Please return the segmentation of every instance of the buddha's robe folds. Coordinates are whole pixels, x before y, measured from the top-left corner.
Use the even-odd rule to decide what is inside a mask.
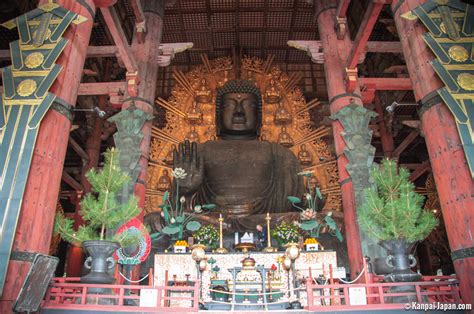
[[[303,178],[297,175],[300,169],[298,160],[290,150],[278,144],[264,141],[250,140],[222,140],[220,141],[209,141],[198,146],[198,156],[202,156],[204,161],[204,182],[197,191],[196,203],[201,204],[213,203],[217,205],[229,218],[243,222],[253,215],[272,213],[284,213],[294,211],[286,196],[301,196],[304,192]]]

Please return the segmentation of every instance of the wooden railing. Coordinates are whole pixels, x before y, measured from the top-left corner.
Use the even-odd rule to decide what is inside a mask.
[[[41,309],[55,309],[78,310],[128,312],[197,312],[199,305],[199,281],[192,286],[185,287],[163,286],[123,285],[109,285],[87,284],[80,283],[78,278],[55,278],[49,287],[42,305]],[[147,306],[140,306],[140,296],[145,293],[153,295]],[[181,300],[189,300],[189,307],[179,306],[174,306],[174,304],[182,304]],[[107,289],[107,294],[99,294],[96,292],[98,288]],[[173,294],[181,293],[179,296],[173,296]],[[181,294],[189,294],[184,296]]]
[[[315,284],[313,280],[309,277],[306,283],[307,296],[308,304],[307,309],[311,311],[326,311],[349,310],[405,309],[407,302],[397,303],[392,303],[398,299],[406,299],[401,297],[406,297],[415,302],[420,303],[436,303],[434,302],[460,304],[461,300],[459,293],[458,282],[454,277],[444,276],[442,277],[430,277],[431,281],[435,279],[440,281],[401,282],[397,283],[386,283],[378,282],[374,283],[342,284],[335,284],[323,285]],[[362,297],[350,299],[349,292],[350,288],[362,288],[365,293],[365,301]],[[390,292],[391,287],[405,287],[407,286],[414,287],[413,292]]]

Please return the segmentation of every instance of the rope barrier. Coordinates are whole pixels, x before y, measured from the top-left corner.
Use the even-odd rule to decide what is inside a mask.
[[[355,282],[360,279],[360,278],[365,271],[365,267],[360,274],[352,281],[346,281],[341,278],[339,278],[340,281],[346,284],[351,284]]]
[[[132,280],[124,276],[120,270],[118,270],[119,273],[122,277],[123,278],[129,282],[134,283],[139,283],[145,279],[148,278],[149,274],[148,274],[142,278],[138,280]]]

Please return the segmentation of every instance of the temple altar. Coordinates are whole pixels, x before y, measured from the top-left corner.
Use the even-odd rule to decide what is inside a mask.
[[[284,292],[288,291],[288,283],[293,286],[291,273],[288,281],[288,271],[285,270],[281,262],[281,257],[284,256],[284,252],[267,253],[263,252],[255,252],[245,253],[233,252],[225,254],[211,253],[206,253],[206,257],[208,265],[202,273],[202,298],[204,302],[212,302],[210,287],[215,285],[215,282],[225,283],[231,292],[231,283],[233,276],[230,270],[241,266],[242,260],[249,256],[255,260],[255,264],[266,269],[275,269],[272,274],[270,280],[267,279],[266,287],[271,290]],[[154,274],[154,285],[166,285],[173,284],[173,281],[180,282],[194,281],[198,276],[198,272],[196,263],[192,258],[190,253],[155,253]],[[318,251],[314,252],[302,252],[295,262],[296,278],[304,283],[304,278],[308,277],[310,268],[312,277],[316,277],[322,274],[324,268],[327,273],[331,264],[335,271],[337,268],[337,256],[335,251]],[[305,305],[306,298],[303,295],[301,299],[303,305]],[[217,264],[219,271],[213,271]]]

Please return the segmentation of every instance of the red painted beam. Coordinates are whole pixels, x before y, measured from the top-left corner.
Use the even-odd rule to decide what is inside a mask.
[[[416,180],[426,172],[431,170],[431,165],[429,160],[426,160],[415,168],[413,172],[410,175],[409,180],[413,182],[414,181]]]
[[[383,152],[385,157],[390,158],[394,149],[394,142],[392,133],[390,132],[389,131],[385,122],[384,115],[384,111],[383,109],[379,98],[376,94],[374,98],[374,103],[376,111],[378,115],[379,121],[379,130],[381,138]]]
[[[71,137],[69,137],[69,143],[71,147],[81,158],[87,162],[89,161],[89,156],[83,148]]]
[[[81,184],[77,181],[70,175],[65,171],[63,171],[62,174],[62,180],[77,191],[80,192],[84,191],[83,190],[83,188]]]
[[[339,0],[339,1],[336,12],[336,16],[339,18],[345,18],[346,16],[347,11],[350,3],[350,0]]]
[[[396,41],[368,41],[366,45],[366,52],[387,53],[403,53],[401,43]]]
[[[103,16],[108,28],[117,48],[120,58],[123,62],[126,68],[128,73],[137,73],[138,69],[137,63],[130,47],[128,44],[127,40],[119,19],[114,8],[99,8]]]
[[[392,156],[394,158],[398,158],[405,149],[418,137],[419,133],[418,129],[413,129],[415,130],[412,130],[397,148],[393,151]]]
[[[105,82],[85,83],[81,83],[79,87],[78,95],[99,95],[120,94],[124,94],[127,88],[127,83],[123,81],[118,82]]]
[[[383,90],[412,90],[413,86],[410,78],[370,78],[364,77],[362,78],[358,78],[361,87],[368,89]]]
[[[140,23],[145,21],[144,13],[143,10],[142,5],[140,0],[131,0],[129,1],[133,11],[135,18],[135,23]]]
[[[118,48],[115,46],[89,46],[87,49],[87,56],[88,58],[95,57],[114,57],[116,56],[118,52]]]
[[[356,68],[358,62],[361,55],[365,50],[365,48],[371,33],[380,13],[383,7],[386,2],[385,0],[372,0],[369,4],[365,13],[357,34],[355,40],[354,44],[351,51],[348,63],[347,68],[352,69]]]

